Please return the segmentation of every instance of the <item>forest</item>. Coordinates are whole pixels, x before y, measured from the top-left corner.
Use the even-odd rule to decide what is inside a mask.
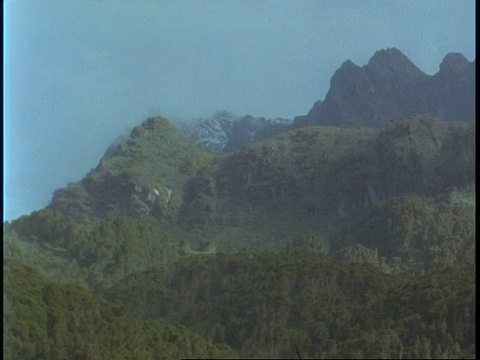
[[[239,358],[475,358],[475,124],[471,122],[444,122],[421,114],[405,118],[392,119],[383,128],[309,126],[275,135],[246,145],[232,153],[210,154],[185,138],[167,118],[150,118],[134,129],[129,138],[80,181],[56,191],[48,207],[4,224],[4,358],[9,359],[134,359]]]

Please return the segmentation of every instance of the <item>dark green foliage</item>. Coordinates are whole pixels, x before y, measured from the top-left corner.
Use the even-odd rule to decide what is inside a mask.
[[[47,270],[47,264],[61,271],[55,271],[49,276],[58,281],[63,281],[67,273],[62,268],[76,269],[76,274],[78,282],[85,284],[92,290],[104,289],[109,287],[133,273],[154,267],[165,266],[175,261],[179,255],[178,240],[180,231],[170,228],[167,232],[156,222],[151,219],[142,219],[127,217],[109,217],[103,220],[78,222],[66,217],[60,212],[50,209],[45,209],[14,221],[9,225],[8,243],[11,247],[9,256],[22,261],[43,271]],[[39,250],[47,255],[54,251],[61,254],[59,261],[52,265],[45,260],[38,262],[35,257],[29,257],[29,251],[22,250],[29,241],[44,246]],[[72,280],[69,275],[67,279]]]
[[[300,248],[307,249],[315,253],[325,255],[328,253],[328,243],[322,237],[315,234],[300,234],[293,239],[289,245],[293,248]]]
[[[474,264],[475,234],[475,209],[468,192],[450,191],[448,194],[444,194],[436,200],[432,199],[428,200],[413,194],[405,195],[375,204],[370,210],[365,212],[350,226],[344,228],[340,233],[342,239],[337,246],[341,248],[342,244],[359,243],[371,249],[377,249],[379,256],[389,259],[391,265],[396,257],[401,263],[402,271],[409,271],[464,263]]]
[[[432,349],[431,356],[437,351],[437,355],[458,357],[473,354],[475,324],[474,319],[474,268],[470,266],[431,271],[421,276],[410,277],[384,274],[377,268],[367,265],[331,263],[320,257],[304,250],[293,249],[288,251],[245,251],[233,254],[218,254],[212,257],[193,257],[178,264],[170,275],[160,272],[140,274],[107,293],[109,298],[118,298],[130,308],[143,311],[142,317],[164,317],[173,323],[185,325],[216,342],[225,342],[239,351],[242,357],[296,358],[295,343],[305,358],[347,358],[351,357],[370,358],[418,358],[426,355],[423,345],[427,341]],[[149,289],[147,294],[137,296],[139,289]]]
[[[16,262],[8,261],[4,266],[5,273],[4,318],[4,359],[88,359],[92,358],[105,359],[142,359],[214,358],[236,357],[235,353],[225,344],[215,345],[184,327],[171,325],[152,320],[144,322],[137,320],[120,303],[110,303],[75,285],[59,285],[47,281],[36,271]]]
[[[471,123],[455,123],[449,124],[449,132],[445,139],[440,156],[442,164],[440,172],[443,181],[441,184],[445,189],[453,185],[459,187],[463,187],[474,183],[475,179],[475,122]]]
[[[67,234],[75,223],[75,221],[65,217],[65,215],[61,212],[46,208],[48,209],[38,211],[34,211],[30,216],[23,216],[11,223],[9,229],[15,231],[24,241],[37,241],[41,243],[47,242],[55,246],[59,246],[63,245]]]
[[[229,346],[244,357],[297,358],[296,346],[304,358],[473,358],[475,350],[474,295],[475,239],[474,124],[446,123],[422,116],[392,120],[384,129],[312,127],[287,132],[250,144],[229,155],[215,156],[201,151],[178,133],[166,119],[153,117],[134,129],[129,139],[84,179],[56,192],[50,207],[4,225],[6,358],[17,359],[109,358],[148,359],[235,356]]]
[[[392,193],[397,194],[404,192],[414,192],[418,194],[431,194],[452,186],[465,186],[474,182],[475,134],[475,123],[452,123],[448,124],[422,115],[417,115],[408,118],[391,121],[375,142],[375,148],[379,158],[379,164],[384,173],[385,179],[390,183]]]
[[[66,188],[56,191],[50,207],[61,211],[70,216],[80,219],[113,215],[125,215],[137,217],[151,216],[157,219],[172,221],[181,206],[183,187],[188,178],[209,164],[214,156],[205,152],[196,147],[192,141],[183,137],[166,118],[156,117],[147,120],[139,126],[134,128],[128,141],[122,143],[110,157],[102,159],[96,169],[91,172],[79,183],[71,184]]]
[[[84,220],[92,218],[94,214],[92,207],[92,201],[89,195],[79,183],[70,183],[66,188],[57,190],[55,192],[50,207],[60,211],[65,215],[80,220]]]

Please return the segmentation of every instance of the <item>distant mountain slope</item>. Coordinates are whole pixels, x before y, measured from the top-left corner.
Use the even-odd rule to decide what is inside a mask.
[[[349,60],[345,61],[332,77],[330,87],[324,101],[317,101],[307,115],[295,117],[294,122],[295,126],[301,126],[317,124],[322,125],[352,125],[379,126],[390,118],[409,116],[415,113],[426,114],[444,120],[473,120],[475,116],[475,62],[468,62],[460,53],[451,53],[447,54],[440,65],[439,73],[429,77],[421,71],[403,54],[396,48],[377,51],[367,64],[361,68]]]
[[[254,117],[250,115],[246,115],[242,117],[234,115],[226,111],[219,111],[211,117],[188,120],[182,120],[174,122],[184,134],[193,139],[201,146],[205,149],[211,152],[218,153],[227,152],[236,150],[245,144],[280,132],[289,129],[290,120],[280,118],[272,119],[268,119],[261,117]]]
[[[193,139],[206,150],[216,153],[233,151],[250,142],[296,128],[310,125],[349,126],[370,126],[379,127],[385,124],[387,120],[419,114],[424,114],[441,120],[452,121],[456,120],[471,121],[475,120],[475,61],[469,63],[461,53],[448,53],[439,66],[439,72],[432,76],[425,74],[412,63],[402,52],[395,48],[378,50],[364,67],[360,67],[347,59],[331,78],[330,88],[324,100],[317,100],[307,115],[296,116],[293,121],[281,118],[269,119],[249,115],[238,116],[222,110],[210,117],[175,122],[182,132]]]
[[[81,182],[69,184],[66,188],[57,190],[49,207],[79,219],[86,219],[110,215],[145,216],[152,216],[158,219],[163,218],[174,217],[181,204],[183,187],[187,180],[200,168],[212,161],[212,155],[203,151],[189,139],[185,137],[166,119],[159,117],[149,119],[133,129],[127,140],[119,143],[114,150],[110,149],[102,159],[96,169],[92,170]]]
[[[344,218],[356,211],[377,202],[405,193],[413,193],[429,196],[437,194],[452,186],[463,187],[474,182],[474,124],[456,122],[451,124],[423,116],[414,116],[409,118],[392,120],[382,129],[362,128],[308,127],[291,131],[253,143],[205,168],[188,182],[183,207],[189,216],[213,220],[216,216],[225,217],[228,212],[225,206],[246,207],[260,207],[267,212],[285,208],[290,215],[322,215],[333,214]]]

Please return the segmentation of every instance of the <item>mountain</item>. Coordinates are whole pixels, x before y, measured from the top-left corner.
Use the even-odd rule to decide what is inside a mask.
[[[421,71],[403,54],[396,47],[377,51],[367,64],[361,68],[349,60],[345,61],[332,77],[329,90],[324,100],[316,102],[307,115],[295,117],[293,124],[297,127],[308,125],[349,125],[380,126],[388,119],[408,116],[417,113],[425,114],[444,120],[473,120],[475,116],[475,62],[469,62],[459,53],[448,53],[440,65],[440,71],[431,77]]]
[[[363,216],[382,209],[384,215],[392,208],[414,205],[409,211],[419,208],[424,209],[425,223],[415,225],[418,229],[432,227],[431,219],[438,215],[447,193],[454,193],[465,209],[455,211],[470,214],[472,191],[475,176],[475,127],[473,123],[447,122],[419,115],[403,119],[391,120],[382,128],[345,128],[324,126],[296,129],[249,143],[236,151],[223,154],[211,154],[184,136],[165,118],[151,118],[133,129],[128,141],[119,145],[114,153],[103,158],[97,167],[81,181],[56,191],[48,208],[61,213],[65,220],[55,215],[52,224],[70,219],[77,221],[103,221],[117,217],[157,222],[165,229],[185,232],[184,239],[196,246],[208,248],[207,239],[221,250],[250,246],[259,247],[281,247],[308,231],[321,234],[323,251],[337,250],[355,243],[353,234],[362,233],[366,223]],[[377,239],[373,235],[361,245],[382,250],[379,256],[395,257],[401,255],[400,248],[382,245],[382,236],[393,237],[391,228],[384,228]],[[45,217],[34,215],[29,228],[42,232],[40,224],[48,222]],[[192,229],[204,228],[202,236],[193,235]],[[91,250],[85,250],[86,264]],[[425,266],[426,257],[417,259]],[[421,249],[412,247],[412,255]],[[407,221],[400,217],[390,221]],[[456,250],[464,254],[464,246]],[[380,224],[388,220],[380,217]]]
[[[386,122],[382,128],[311,126],[292,130],[249,143],[233,152],[213,155],[183,135],[167,118],[152,117],[133,129],[127,140],[108,153],[83,180],[56,191],[49,207],[4,224],[5,290],[6,359],[62,358],[68,354],[79,359],[91,357],[165,359],[187,357],[291,358],[298,353],[310,358],[445,357],[473,357],[475,346],[474,268],[475,264],[475,122],[447,122],[418,115]]]
[[[126,141],[119,142],[115,149],[112,145],[96,168],[89,173],[81,182],[69,184],[66,188],[57,190],[49,207],[60,211],[77,219],[89,219],[111,215],[140,216],[152,216],[158,219],[174,217],[181,204],[183,187],[190,176],[203,166],[212,160],[212,155],[203,151],[176,129],[169,120],[161,117],[148,119],[132,130]]]
[[[349,125],[382,127],[389,119],[406,117],[415,114],[423,114],[447,121],[461,120],[468,121],[475,119],[475,61],[469,62],[461,53],[448,53],[439,66],[439,72],[431,77],[420,70],[397,48],[388,48],[376,52],[366,66],[360,67],[347,59],[331,78],[330,88],[324,100],[317,100],[307,115],[295,117],[293,121],[281,118],[269,119],[249,115],[238,116],[222,110],[211,117],[191,120],[174,121],[184,134],[193,139],[205,149],[211,152],[218,153],[233,151],[250,142],[277,134],[295,128],[311,125]]]
[[[289,128],[291,121],[286,119],[279,118],[273,119],[268,119],[261,117],[253,117],[252,115],[236,116],[226,111],[219,111],[211,117],[205,118],[199,118],[191,120],[178,120],[174,122],[184,134],[193,139],[203,148],[214,153],[219,153],[232,151],[236,150],[245,144],[283,131]]]
[[[56,190],[48,207],[4,224],[4,359],[121,359],[236,358],[470,358],[475,356],[475,121],[443,121],[427,115],[415,115],[385,120],[400,109],[439,107],[438,98],[443,99],[442,115],[458,113],[470,102],[464,84],[469,81],[471,65],[456,54],[445,57],[438,75],[427,77],[395,49],[378,52],[363,69],[348,61],[334,75],[330,94],[309,113],[319,119],[330,111],[347,125],[352,120],[360,126],[292,126],[287,120],[235,116],[223,111],[190,126],[158,116],[147,119],[112,144],[97,166],[80,181]],[[361,126],[368,114],[379,126]],[[420,90],[413,106],[411,93]],[[434,91],[428,101],[419,96]],[[439,88],[427,87],[435,81]]]

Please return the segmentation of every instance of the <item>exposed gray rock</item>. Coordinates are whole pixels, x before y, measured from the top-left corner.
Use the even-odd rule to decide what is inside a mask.
[[[396,48],[377,51],[367,64],[361,68],[349,60],[345,61],[332,77],[330,89],[326,96],[324,101],[317,101],[307,115],[296,117],[294,121],[295,127],[318,124],[325,125],[351,125],[382,126],[388,119],[409,116],[415,113],[421,113],[436,117],[443,120],[473,120],[475,116],[475,62],[470,62],[458,53],[447,54],[440,65],[440,70],[437,74],[430,76],[422,72],[403,54]]]
[[[189,121],[181,121],[177,122],[177,126],[188,136],[196,140],[198,144],[207,150],[215,153],[219,153],[233,151],[254,140],[275,134],[289,128],[291,121],[283,118],[269,119],[261,117],[255,117],[251,115],[246,115],[242,117],[234,115],[226,111],[221,111],[208,118],[200,118]]]

